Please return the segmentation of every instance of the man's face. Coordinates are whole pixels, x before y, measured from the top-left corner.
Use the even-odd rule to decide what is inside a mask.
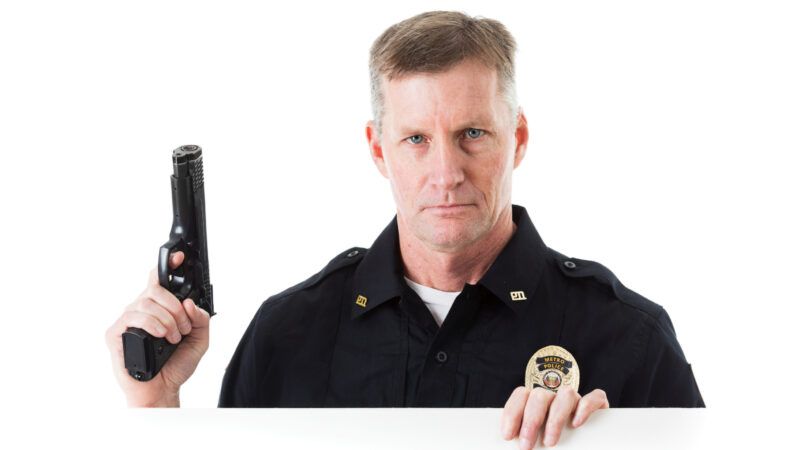
[[[399,227],[410,232],[430,249],[447,252],[455,252],[483,237],[497,222],[500,216],[510,205],[512,173],[524,156],[528,135],[526,121],[521,111],[512,113],[507,103],[499,93],[497,72],[474,60],[466,60],[445,72],[433,74],[415,73],[389,81],[383,80],[384,112],[382,123],[382,136],[377,136],[372,120],[367,124],[367,134],[373,159],[381,173],[389,179],[397,207]]]

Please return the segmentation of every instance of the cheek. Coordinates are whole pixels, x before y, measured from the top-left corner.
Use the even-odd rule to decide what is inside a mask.
[[[387,171],[396,200],[400,203],[405,203],[411,199],[415,190],[415,184],[418,178],[415,174],[415,169],[414,162],[410,160],[400,160],[395,152],[391,152],[387,157],[386,162]]]
[[[487,203],[491,205],[502,201],[502,197],[507,194],[510,182],[509,178],[511,170],[513,166],[513,160],[506,157],[505,153],[481,161],[475,167],[473,179],[473,183],[477,189],[481,191]]]

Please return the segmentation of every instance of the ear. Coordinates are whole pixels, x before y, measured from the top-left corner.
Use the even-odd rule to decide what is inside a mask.
[[[374,122],[373,120],[368,120],[366,127],[366,135],[372,159],[380,173],[386,178],[388,178],[388,174],[387,170],[380,138],[377,133]]]
[[[529,136],[529,132],[527,124],[527,120],[521,107],[519,107],[517,117],[517,123],[515,133],[516,143],[514,155],[514,168],[517,168],[520,164],[526,153]]]

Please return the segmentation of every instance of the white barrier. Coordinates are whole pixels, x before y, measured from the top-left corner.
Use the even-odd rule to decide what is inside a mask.
[[[14,438],[16,444],[26,442],[32,448],[41,439],[60,444],[72,442],[91,448],[181,449],[211,448],[221,450],[246,449],[404,449],[517,449],[518,441],[504,441],[499,434],[501,410],[492,408],[468,409],[426,409],[408,408],[382,409],[121,409],[110,411],[96,411],[88,415],[51,410],[25,419],[22,427],[9,426],[11,433],[23,434],[23,439]],[[613,449],[710,448],[714,445],[713,434],[705,427],[709,411],[702,409],[611,409],[597,412],[579,429],[565,429],[557,448],[570,449]]]

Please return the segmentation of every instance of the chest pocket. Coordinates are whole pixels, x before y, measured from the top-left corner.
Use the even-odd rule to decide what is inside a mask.
[[[349,326],[340,330],[335,347],[325,401],[325,406],[346,407],[403,407],[403,399],[407,353],[404,329],[406,325],[393,308],[382,308],[372,311],[368,320],[359,320],[355,322],[347,322]]]

